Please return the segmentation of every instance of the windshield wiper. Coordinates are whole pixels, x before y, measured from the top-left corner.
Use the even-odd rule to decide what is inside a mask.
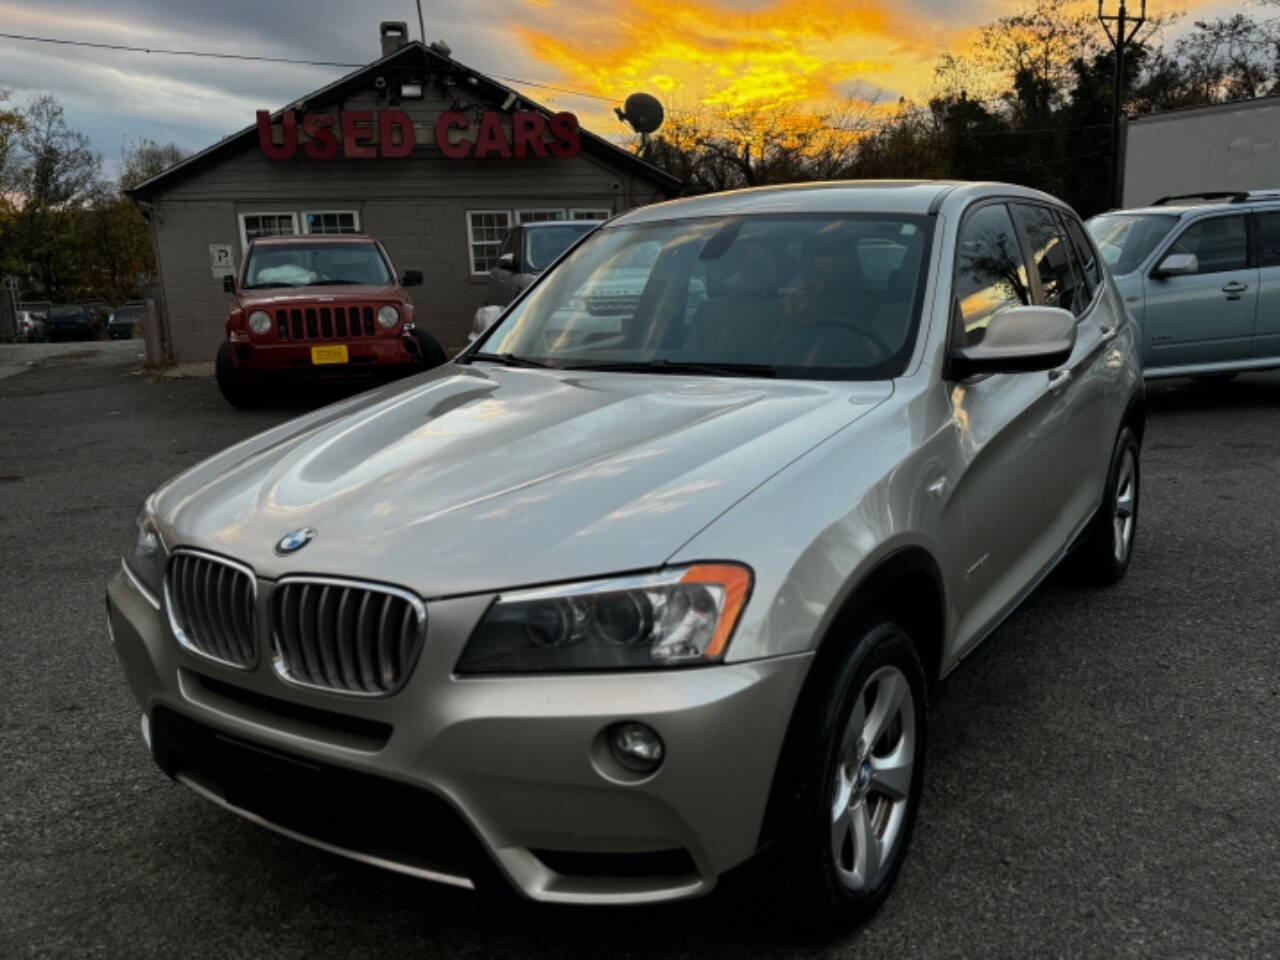
[[[277,282],[265,282],[263,283],[246,284],[240,289],[258,289],[281,288],[291,288],[300,286],[300,284]]]
[[[481,352],[477,352],[460,359],[458,362],[471,362],[476,360],[496,362],[511,367],[553,368],[552,364],[509,353],[502,353],[498,354]]]
[[[687,362],[671,361],[661,357],[646,361],[609,362],[567,365],[561,369],[574,370],[589,370],[611,372],[643,372],[681,374],[703,374],[717,376],[730,376],[771,378],[777,375],[776,367],[766,364],[744,363]]]

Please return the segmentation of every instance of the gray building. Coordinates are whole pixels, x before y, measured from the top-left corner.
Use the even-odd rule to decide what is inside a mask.
[[[398,270],[422,269],[424,284],[412,290],[418,322],[452,353],[463,346],[474,309],[484,303],[488,270],[510,225],[537,220],[604,217],[677,194],[680,181],[602,138],[578,128],[575,116],[542,108],[506,86],[455,61],[440,46],[407,41],[404,23],[381,24],[382,58],[275,113],[259,112],[257,122],[131,190],[152,226],[158,268],[160,336],[147,339],[156,361],[210,361],[223,339],[228,302],[220,277],[238,269],[250,239],[266,234],[367,233],[383,241]]]

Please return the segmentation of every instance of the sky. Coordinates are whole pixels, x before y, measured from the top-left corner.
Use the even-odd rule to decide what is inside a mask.
[[[669,106],[819,106],[849,97],[892,102],[926,89],[939,54],[964,51],[981,24],[1022,5],[1016,0],[422,0],[426,37],[447,40],[456,59],[479,71],[621,99],[636,90],[655,94]],[[48,45],[0,38],[0,86],[17,103],[48,91],[61,99],[71,125],[87,134],[112,174],[125,143],[144,137],[195,151],[252,123],[257,108],[278,108],[348,72],[336,67],[249,63]],[[410,0],[0,0],[0,32],[150,47],[226,52],[361,64],[379,56],[378,21],[405,20],[417,38],[417,10]],[[630,131],[599,100],[524,86],[523,91],[538,103],[577,112],[590,130],[620,139]],[[1152,10],[1191,9],[1196,17],[1248,7],[1248,0],[1149,0]]]

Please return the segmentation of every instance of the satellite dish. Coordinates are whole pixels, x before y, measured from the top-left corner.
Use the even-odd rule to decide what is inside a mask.
[[[627,98],[622,108],[615,108],[615,112],[619,118],[627,123],[644,138],[659,129],[664,119],[664,110],[660,102],[653,96],[645,93],[634,93]]]

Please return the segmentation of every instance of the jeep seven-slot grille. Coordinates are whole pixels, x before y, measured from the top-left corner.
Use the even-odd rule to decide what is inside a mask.
[[[277,674],[292,683],[370,697],[392,693],[400,687],[412,669],[420,651],[425,630],[425,606],[404,592],[390,588],[322,579],[288,579],[277,585],[273,597],[273,644]]]
[[[238,667],[247,668],[255,662],[256,628],[255,580],[246,570],[208,555],[178,552],[169,561],[165,581],[165,597],[175,636],[184,647],[206,657]]]
[[[277,339],[284,341],[298,341],[375,336],[375,307],[366,305],[343,307],[281,307],[274,310]]]

